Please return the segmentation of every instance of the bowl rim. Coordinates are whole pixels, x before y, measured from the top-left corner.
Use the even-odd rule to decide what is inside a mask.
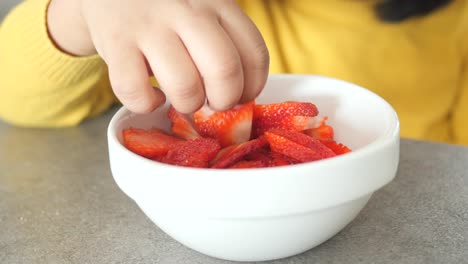
[[[238,175],[239,170],[246,171],[265,171],[273,170],[277,171],[286,170],[292,166],[298,167],[308,167],[333,166],[337,163],[343,162],[347,160],[357,159],[390,145],[400,138],[400,122],[397,113],[387,101],[375,93],[365,88],[349,82],[331,77],[319,75],[307,74],[271,74],[268,78],[268,82],[278,79],[283,79],[287,78],[296,79],[319,79],[339,83],[343,86],[347,86],[347,89],[354,89],[366,93],[370,96],[378,100],[387,111],[391,122],[387,130],[378,137],[368,144],[345,155],[341,155],[328,159],[319,160],[312,162],[276,167],[238,169],[229,169],[197,168],[179,166],[167,164],[148,159],[130,151],[120,142],[117,136],[118,132],[117,127],[121,120],[137,115],[133,113],[123,105],[112,117],[107,130],[108,144],[113,144],[120,151],[122,151],[149,166],[162,167],[171,170],[176,170],[181,172],[185,171],[195,173],[200,172],[200,175],[206,175],[208,176],[221,171],[226,175]]]

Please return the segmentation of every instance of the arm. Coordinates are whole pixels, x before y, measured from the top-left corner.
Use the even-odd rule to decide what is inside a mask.
[[[0,107],[0,113],[5,119],[18,124],[47,126],[76,124],[86,117],[102,111],[112,102],[105,74],[108,68],[111,85],[116,96],[131,111],[141,113],[150,112],[163,103],[167,95],[175,109],[187,113],[198,110],[207,100],[215,111],[229,109],[241,101],[245,102],[254,99],[262,90],[267,78],[269,60],[268,51],[262,37],[256,27],[233,0],[214,1],[210,0],[184,1],[149,0],[52,0],[48,13],[48,31],[45,17],[47,0],[30,0],[11,14],[2,27],[0,53],[1,64],[0,69],[5,71],[7,76],[0,79],[0,96],[5,104]],[[46,33],[51,35],[57,46],[66,53],[84,56],[97,52],[107,65],[96,57],[73,57],[57,51]],[[149,80],[149,73],[153,73],[161,87],[154,90]],[[24,79],[28,77],[19,89],[14,89],[18,79]]]
[[[82,57],[74,57],[56,48],[48,34],[46,16],[48,4],[48,0],[29,0],[17,7],[4,21],[0,28],[0,118],[15,125],[35,127],[59,127],[76,125],[86,118],[99,114],[111,106],[116,100],[111,91],[104,62],[98,56]]]

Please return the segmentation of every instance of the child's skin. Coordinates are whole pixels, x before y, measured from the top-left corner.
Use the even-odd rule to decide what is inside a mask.
[[[167,96],[176,109],[184,113],[190,113],[200,108],[207,99],[214,110],[226,110],[241,102],[252,100],[259,94],[265,83],[268,74],[269,60],[268,51],[260,32],[233,0],[52,0],[48,10],[48,22],[49,32],[58,47],[67,53],[79,56],[86,56],[98,53],[108,65],[110,78],[114,92],[121,102],[130,110],[139,113],[152,111],[164,102]],[[158,80],[161,90],[152,88],[148,77],[153,74]]]

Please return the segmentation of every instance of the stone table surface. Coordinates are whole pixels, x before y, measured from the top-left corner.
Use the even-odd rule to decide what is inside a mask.
[[[62,129],[31,129],[19,128],[0,123],[0,263],[198,263],[209,264],[229,262],[208,257],[185,247],[172,239],[153,224],[139,209],[133,201],[128,198],[118,189],[110,173],[107,152],[106,130],[108,122],[115,109],[107,114],[89,121],[78,127]],[[468,263],[468,148],[450,145],[416,141],[403,139],[401,143],[401,160],[398,174],[393,182],[377,192],[356,219],[341,232],[325,243],[303,254],[269,263],[412,263]]]

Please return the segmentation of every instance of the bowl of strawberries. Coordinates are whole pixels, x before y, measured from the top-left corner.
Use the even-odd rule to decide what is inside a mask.
[[[184,245],[209,256],[236,261],[262,261],[283,258],[304,252],[330,239],[354,219],[375,192],[394,179],[399,164],[399,119],[393,108],[384,99],[364,88],[342,81],[325,77],[308,75],[271,75],[263,91],[256,100],[223,112],[215,112],[205,106],[189,116],[177,112],[168,101],[164,106],[149,114],[134,114],[124,108],[120,109],[111,120],[108,130],[109,157],[112,174],[117,184],[161,230]]]

